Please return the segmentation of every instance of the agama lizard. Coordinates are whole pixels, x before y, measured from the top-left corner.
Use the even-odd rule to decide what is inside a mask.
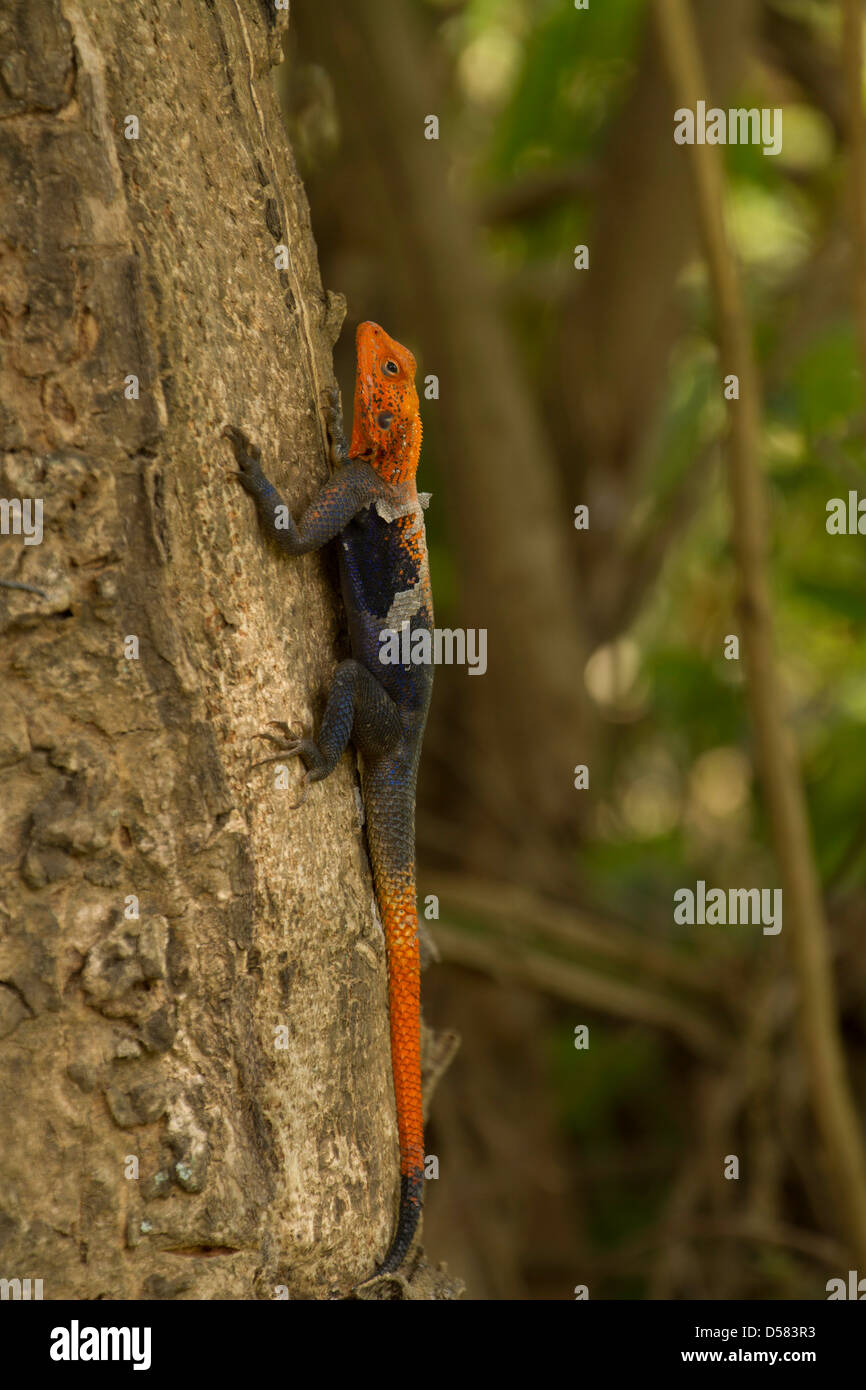
[[[304,554],[339,536],[340,571],[353,657],[340,663],[335,671],[318,739],[294,737],[285,724],[276,723],[283,737],[265,734],[281,750],[276,758],[298,755],[305,765],[303,802],[309,785],[330,775],[351,739],[361,756],[366,826],[377,900],[387,945],[391,1049],[400,1153],[401,1187],[396,1231],[378,1273],[397,1271],[409,1250],[421,1213],[424,1157],[420,1056],[420,979],[414,833],[416,780],[424,728],[432,690],[433,664],[392,665],[380,661],[382,631],[433,631],[433,615],[424,524],[416,482],[422,434],[413,355],[374,323],[366,322],[357,327],[357,369],[351,442],[347,453],[335,396],[327,407],[332,461],[337,469],[297,523],[260,467],[260,451],[234,426],[223,430],[233,447],[243,488],[254,498],[263,530],[290,556]]]

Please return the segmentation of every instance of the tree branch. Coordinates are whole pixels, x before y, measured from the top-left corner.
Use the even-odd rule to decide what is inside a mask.
[[[660,984],[676,987],[705,999],[709,996],[718,999],[725,991],[717,973],[712,979],[702,963],[679,953],[664,944],[642,936],[618,921],[580,909],[566,908],[522,886],[437,870],[436,881],[440,898],[453,910],[483,919],[484,923],[503,937],[518,935],[526,941],[531,933],[544,937],[554,946],[573,954],[595,955],[629,968],[636,977],[653,976]]]
[[[725,1054],[726,1039],[722,1031],[709,1022],[703,1013],[660,993],[569,962],[532,946],[519,938],[468,930],[440,921],[436,925],[435,940],[445,961],[481,971],[495,978],[505,978],[563,1000],[636,1022],[670,1030],[693,1052],[704,1060],[717,1061]]]

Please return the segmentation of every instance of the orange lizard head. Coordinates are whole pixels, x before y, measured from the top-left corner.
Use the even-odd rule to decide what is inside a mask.
[[[419,411],[419,401],[414,382],[416,362],[411,352],[391,338],[378,324],[368,321],[359,324],[356,336],[357,368],[350,456],[365,458],[388,483],[399,484],[414,481],[420,454],[422,428]]]

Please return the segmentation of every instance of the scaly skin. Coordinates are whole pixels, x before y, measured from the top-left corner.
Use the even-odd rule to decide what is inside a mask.
[[[379,909],[385,931],[388,959],[391,1050],[400,1148],[401,1188],[397,1228],[378,1273],[397,1271],[409,1249],[421,1214],[424,1148],[420,1064],[420,980],[415,870],[414,817],[418,763],[432,686],[432,665],[383,665],[379,659],[381,631],[409,623],[410,633],[420,628],[433,632],[433,614],[423,519],[415,481],[422,439],[413,355],[369,321],[357,329],[357,369],[352,437],[347,459],[335,400],[328,406],[332,461],[340,465],[296,525],[261,469],[258,452],[239,430],[228,426],[224,432],[233,444],[241,483],[255,501],[263,529],[291,556],[305,553],[338,536],[341,577],[354,657],[337,666],[318,739],[297,738],[282,724],[283,738],[265,734],[281,751],[275,757],[300,756],[306,768],[303,791],[332,772],[351,738],[361,756],[367,833]]]

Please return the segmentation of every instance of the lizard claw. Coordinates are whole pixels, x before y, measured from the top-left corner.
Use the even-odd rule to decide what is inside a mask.
[[[293,810],[298,809],[304,805],[308,796],[311,779],[310,773],[306,772],[302,783],[303,788],[302,793],[298,801],[291,805],[289,809]]]
[[[256,767],[271,763],[278,762],[286,758],[299,755],[302,751],[303,739],[292,739],[282,740],[271,734],[262,731],[253,737],[267,740],[277,748],[277,752],[253,763],[252,767]]]
[[[255,495],[259,489],[263,478],[260,461],[261,453],[259,446],[253,444],[241,430],[231,425],[224,425],[222,435],[231,442],[238,468],[235,473],[245,490]]]
[[[44,599],[48,597],[44,590],[28,583],[3,579],[0,579],[0,587],[32,593],[37,595]]]
[[[243,431],[233,425],[227,424],[223,427],[222,436],[230,441],[240,464],[243,459],[251,459],[259,463],[261,456],[261,448],[250,441]]]
[[[290,741],[294,741],[296,737],[292,732],[289,725],[285,721],[277,720],[268,721],[269,726],[273,727],[279,730],[285,739]],[[263,736],[273,738],[273,735],[263,735]]]
[[[271,720],[268,724],[280,731],[279,736],[266,730],[255,733],[252,738],[267,740],[279,750],[277,754],[253,764],[253,766],[259,766],[264,763],[277,761],[283,756],[294,756],[301,752],[303,739],[293,734],[289,726],[283,721]]]
[[[269,725],[279,730],[279,735],[264,730],[257,733],[252,737],[266,740],[277,748],[277,752],[253,763],[253,767],[280,762],[289,757],[300,756],[304,759],[306,766],[300,799],[289,807],[293,810],[298,809],[306,803],[311,782],[318,779],[315,775],[315,770],[321,761],[321,753],[313,741],[293,734],[289,726],[284,721],[270,720]]]
[[[337,387],[332,387],[327,390],[323,407],[323,411],[330,443],[330,451],[331,461],[336,465],[342,464],[348,456],[348,449],[345,438],[339,391]]]
[[[301,751],[300,740],[297,745],[284,748],[278,753],[256,761],[251,765],[253,768],[269,764],[283,761],[286,757],[298,755]]]

